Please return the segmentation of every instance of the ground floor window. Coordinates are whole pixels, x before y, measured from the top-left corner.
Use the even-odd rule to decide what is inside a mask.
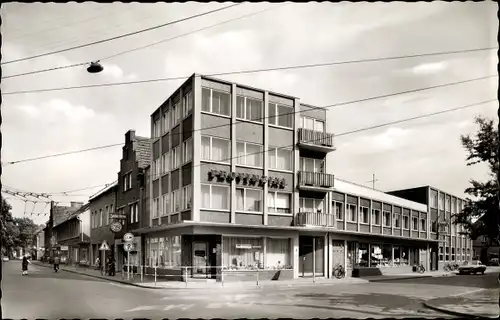
[[[444,261],[444,249],[443,247],[439,247],[439,261]]]
[[[234,270],[263,269],[263,238],[223,237],[223,267]]]
[[[146,247],[145,254],[146,266],[153,266],[167,268],[181,267],[181,241],[180,236],[167,236],[165,237],[148,237],[146,240]]]
[[[415,265],[419,263],[420,259],[419,255],[420,249],[416,247],[405,246],[379,243],[371,244],[364,243],[348,242],[348,251],[347,253],[348,259],[347,263],[348,267],[387,267],[394,266],[394,267]]]
[[[267,269],[277,269],[284,268],[291,269],[292,267],[290,249],[290,239],[286,239],[266,238],[266,247],[265,264]]]
[[[445,249],[446,254],[445,257],[445,261],[449,261],[450,255],[449,257],[450,249],[451,248],[447,247]]]

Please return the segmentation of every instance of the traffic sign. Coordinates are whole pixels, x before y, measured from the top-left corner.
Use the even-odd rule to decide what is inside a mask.
[[[122,223],[118,221],[114,221],[110,224],[110,228],[112,232],[116,233],[121,231],[122,229]]]
[[[123,240],[126,242],[132,242],[134,238],[134,235],[131,233],[127,233],[123,236]]]
[[[100,250],[110,250],[108,243],[107,244],[106,240],[104,240],[101,245],[99,249]]]
[[[129,242],[127,243],[125,243],[124,246],[124,250],[128,252],[133,251],[134,249],[134,244]]]

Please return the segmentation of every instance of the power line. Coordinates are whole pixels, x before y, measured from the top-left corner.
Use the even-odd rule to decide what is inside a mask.
[[[189,32],[169,38],[165,39],[146,45],[127,50],[99,59],[99,61],[107,60],[112,58],[126,54],[143,49],[151,47],[163,43],[174,40],[202,31],[242,19],[262,13],[266,11],[273,10],[283,6],[289,5],[291,3],[286,3],[288,4],[283,4],[248,14],[242,16],[205,27]],[[83,62],[85,63],[80,63],[52,68],[45,69],[12,75],[3,77],[3,79],[6,79],[20,76],[36,74],[57,70],[75,67],[88,64],[87,62]]]
[[[16,161],[8,162],[7,162],[3,165],[10,165],[22,162],[26,162],[38,160],[53,157],[66,155],[96,150],[108,148],[120,145],[123,145],[123,143],[120,143],[116,144],[106,145],[102,146],[85,149],[73,151],[66,152],[57,154],[53,154],[51,155],[32,158],[25,159]]]
[[[490,50],[498,48],[491,47],[483,48],[472,49],[453,51],[433,53],[387,57],[360,59],[356,60],[352,60],[331,62],[289,66],[266,68],[214,73],[203,75],[212,77],[219,76],[232,75],[249,74],[262,72],[279,71],[310,68],[349,64],[372,62],[377,62],[387,60],[394,60],[427,56],[452,54]],[[76,89],[84,89],[102,87],[109,87],[125,85],[150,83],[155,82],[186,80],[191,76],[176,76],[178,77],[156,78],[157,79],[138,80],[134,81],[97,84],[52,88],[5,92],[3,95],[10,95],[58,91]]]
[[[342,102],[326,106],[325,108],[330,108],[335,107],[378,99],[396,96],[405,94],[418,92],[433,89],[461,84],[496,77],[499,75],[490,75],[483,77],[477,78],[460,81],[421,88],[403,91],[389,94],[376,96],[354,100]],[[115,144],[96,147],[88,149],[78,150],[62,153],[49,155],[40,157],[32,158],[9,162],[6,162],[4,165],[14,164],[24,162],[33,161],[41,159],[73,154],[94,150],[109,148],[114,146],[123,145],[123,143],[119,143]],[[232,125],[230,124],[226,124],[222,125],[218,125],[200,129],[191,130],[191,132],[207,130]],[[288,115],[292,115],[297,113],[308,112],[312,111],[307,109],[305,110],[299,110],[288,113],[283,114],[280,116]],[[235,125],[241,123],[246,121],[236,121]],[[270,117],[262,117],[261,120]],[[316,109],[321,109],[323,108],[316,107]]]
[[[92,195],[88,197],[90,198],[88,199],[91,199],[105,190],[109,187],[113,185],[119,181],[117,180],[114,181],[110,183],[105,185],[106,186]]]
[[[166,23],[148,28],[132,32],[109,38],[93,42],[64,49],[57,50],[45,53],[23,58],[16,59],[1,63],[1,65],[4,65],[17,62],[24,61],[32,59],[55,54],[65,52],[90,46],[107,42],[130,36],[149,31],[189,20],[199,17],[211,14],[216,12],[221,11],[237,6],[242,5],[242,3],[238,3],[224,7],[202,13]]]

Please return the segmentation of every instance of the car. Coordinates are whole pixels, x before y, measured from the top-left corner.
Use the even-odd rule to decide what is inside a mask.
[[[498,258],[492,258],[488,263],[489,266],[498,266],[500,265],[499,260]]]
[[[479,273],[484,274],[486,270],[486,266],[479,261],[480,260],[471,260],[473,261],[469,264],[462,266],[460,266],[458,270],[459,274],[474,274]]]
[[[10,260],[9,259],[7,256],[3,256],[2,259],[2,261],[6,262]]]

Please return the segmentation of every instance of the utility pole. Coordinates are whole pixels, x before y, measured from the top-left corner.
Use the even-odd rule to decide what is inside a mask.
[[[48,226],[47,226],[49,231],[48,234],[48,240],[47,238],[48,243],[49,257],[53,258],[52,245],[52,237],[53,219],[54,201],[51,201],[51,204],[49,217]]]
[[[372,188],[375,189],[375,182],[379,180],[377,179],[375,179],[375,174],[372,175],[372,180],[366,182],[372,182]]]

